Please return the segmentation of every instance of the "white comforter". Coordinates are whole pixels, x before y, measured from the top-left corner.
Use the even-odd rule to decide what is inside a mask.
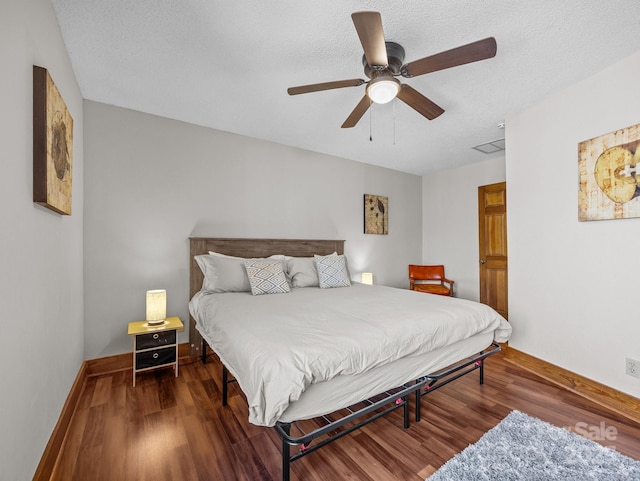
[[[356,374],[403,357],[421,354],[478,334],[494,331],[494,340],[501,342],[509,340],[511,328],[507,321],[488,306],[471,301],[380,286],[355,284],[350,287],[329,289],[311,288],[297,288],[286,294],[253,296],[249,293],[196,294],[190,303],[190,310],[200,333],[236,378],[248,401],[250,422],[257,425],[273,426],[290,403],[298,399],[310,383],[321,382],[342,374]]]

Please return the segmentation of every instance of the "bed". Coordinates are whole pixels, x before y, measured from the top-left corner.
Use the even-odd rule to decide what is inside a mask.
[[[226,401],[228,382],[237,381],[247,400],[250,423],[275,427],[283,441],[283,481],[289,480],[290,463],[368,423],[397,409],[402,409],[405,428],[409,426],[409,395],[415,395],[415,419],[419,421],[422,395],[478,369],[483,383],[484,359],[500,349],[496,342],[507,342],[511,330],[509,324],[493,310],[475,302],[380,286],[353,283],[335,288],[321,288],[296,275],[305,272],[314,255],[320,256],[319,270],[325,261],[331,266],[344,265],[344,241],[306,240],[191,238],[190,282],[191,344],[204,360],[208,344],[223,363],[223,405]],[[299,285],[284,292],[265,295],[252,295],[240,277],[239,262],[256,259],[271,259],[259,265],[281,265],[288,274],[287,284]],[[317,420],[309,433],[299,426],[299,422],[310,419]],[[251,281],[250,290],[254,287],[250,269],[255,263],[246,268]],[[291,453],[292,446],[300,446],[299,452]]]

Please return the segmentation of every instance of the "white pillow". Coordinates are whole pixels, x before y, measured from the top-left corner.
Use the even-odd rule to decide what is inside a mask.
[[[290,287],[287,281],[283,268],[283,263],[281,260],[269,259],[246,259],[244,264],[253,295],[271,294],[280,293],[286,293],[290,291]]]
[[[274,259],[284,261],[291,259],[293,257],[280,254],[281,255],[273,255],[269,256],[269,259]]]
[[[251,287],[244,263],[246,259],[242,257],[230,256],[225,254],[209,251],[209,255],[206,254],[195,256],[196,261],[204,275],[202,290],[208,293],[235,292],[251,292]],[[273,259],[285,260],[287,256],[281,255],[273,255],[268,258]]]
[[[308,287],[319,287],[319,280],[314,258],[312,257],[288,257],[285,267],[285,273],[287,276],[292,287],[297,287],[301,288]],[[337,256],[337,251],[329,255],[332,256]]]
[[[351,286],[350,277],[347,266],[345,255],[339,255],[321,256],[315,255],[314,258],[318,275],[320,288],[348,287]]]
[[[212,251],[209,251],[209,255],[222,257],[234,259],[239,259],[243,260],[246,259],[242,257],[232,256]],[[291,257],[289,256],[283,255],[279,254],[281,255],[272,255],[268,257],[269,259],[286,260],[291,259]]]
[[[286,261],[286,266],[287,274],[293,287],[301,288],[308,287],[319,287],[319,280],[314,258],[310,257],[300,258],[295,257]]]
[[[209,293],[232,292],[250,292],[251,288],[244,264],[244,259],[218,255],[199,255],[194,257],[204,276],[202,291]]]
[[[212,251],[209,251],[209,255],[222,257],[226,258],[239,259],[245,259],[240,257],[234,256],[232,256],[216,252]]]

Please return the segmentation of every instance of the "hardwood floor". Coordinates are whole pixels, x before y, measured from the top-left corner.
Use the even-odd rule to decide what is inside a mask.
[[[281,476],[280,438],[273,428],[263,428],[249,424],[246,404],[236,385],[230,385],[228,407],[221,407],[221,367],[214,355],[206,365],[198,361],[180,367],[180,376],[175,378],[171,369],[138,374],[137,387],[132,387],[130,371],[89,378],[70,426],[70,432],[54,470],[51,481],[211,481],[215,480],[278,481]],[[479,386],[476,372],[424,397],[421,422],[412,421],[409,430],[403,429],[399,410],[293,463],[291,473],[292,481],[348,480],[385,481],[422,481],[469,444],[475,442],[512,410],[516,409],[556,425],[605,439],[596,440],[636,459],[640,459],[640,425],[552,384],[504,359],[501,352],[487,360],[484,386]]]

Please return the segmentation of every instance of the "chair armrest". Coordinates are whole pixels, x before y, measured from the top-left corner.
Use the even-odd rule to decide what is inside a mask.
[[[444,286],[444,283],[448,283],[449,285],[450,296],[453,297],[454,297],[454,285],[455,281],[445,278],[442,279]]]

